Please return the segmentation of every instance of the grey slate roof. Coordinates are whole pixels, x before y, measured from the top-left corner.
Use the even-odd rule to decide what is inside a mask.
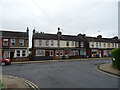
[[[92,41],[97,42],[117,42],[115,43],[120,42],[120,40],[119,39],[111,38],[103,38],[91,37],[86,36],[86,40],[90,42]]]
[[[53,34],[39,33],[34,33],[33,35],[33,39],[39,39],[52,40],[58,40],[58,35],[57,34]],[[60,38],[60,40],[64,40],[75,41],[86,41],[82,36],[78,36],[68,35],[61,35]]]
[[[21,38],[28,39],[28,35],[27,32],[21,32],[9,31],[0,31],[0,37],[5,38]]]

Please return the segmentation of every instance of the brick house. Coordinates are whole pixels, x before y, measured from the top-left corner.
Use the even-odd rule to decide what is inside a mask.
[[[35,29],[34,31],[33,29],[32,45],[32,52],[33,58],[34,60],[38,60],[42,59],[40,60],[51,59],[58,59],[59,57],[61,58],[65,57],[66,58],[76,58],[85,57],[86,55],[86,46],[85,42],[86,40],[84,38],[83,39],[81,35],[76,36],[70,35],[62,35],[62,31],[61,33],[59,30],[57,34],[53,34],[41,33],[43,32],[39,33],[36,33]]]
[[[26,60],[28,56],[28,52],[29,40],[29,32],[28,27],[26,31],[27,32],[21,32],[9,31],[5,31],[1,30],[0,33],[0,55],[5,58],[9,58],[13,60]]]
[[[103,38],[101,37],[103,36],[99,35],[96,37],[91,37],[85,36],[86,39],[88,43],[89,48],[87,49],[87,53],[89,56],[90,57],[107,57],[111,55],[111,50],[116,49],[114,48],[119,48],[120,40],[119,41],[118,37],[110,38]]]

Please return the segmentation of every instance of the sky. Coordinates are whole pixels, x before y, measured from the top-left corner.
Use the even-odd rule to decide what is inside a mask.
[[[26,31],[26,28],[29,27],[30,31],[30,43],[33,29],[35,28],[37,32],[51,33],[56,34],[57,32],[57,28],[60,27],[63,34],[76,35],[80,33],[85,34],[88,36],[92,36],[96,37],[99,33],[100,34],[104,37],[109,37],[118,36],[118,1],[120,0],[0,0],[0,30],[21,31]]]

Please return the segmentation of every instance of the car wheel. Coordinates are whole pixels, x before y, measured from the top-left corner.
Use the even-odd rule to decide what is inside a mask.
[[[1,62],[1,65],[4,66],[7,64],[5,62]]]

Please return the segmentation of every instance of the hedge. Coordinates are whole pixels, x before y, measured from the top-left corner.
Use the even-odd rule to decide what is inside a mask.
[[[113,67],[120,70],[120,48],[119,48],[112,50],[111,55],[112,59],[112,63]]]

